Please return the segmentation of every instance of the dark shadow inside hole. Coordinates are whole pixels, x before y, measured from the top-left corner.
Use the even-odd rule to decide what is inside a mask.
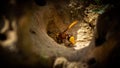
[[[35,3],[40,6],[45,6],[46,4],[46,0],[35,0]]]
[[[0,16],[0,30],[2,30],[5,24],[3,18],[1,17],[1,13]]]
[[[35,31],[30,29],[30,33],[35,34],[37,33]]]
[[[99,46],[105,42],[107,40],[104,38],[97,38],[95,41],[95,46]]]
[[[57,65],[53,68],[62,68],[64,65],[64,63],[62,63]]]
[[[88,65],[92,65],[96,64],[96,62],[95,58],[91,58],[87,63]]]
[[[0,40],[3,41],[7,39],[6,35],[5,34],[1,34],[0,32]]]

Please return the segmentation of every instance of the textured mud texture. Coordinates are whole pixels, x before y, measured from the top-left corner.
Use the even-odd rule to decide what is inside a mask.
[[[10,22],[14,21],[18,24],[16,24],[17,28],[12,29],[13,33],[14,34],[17,35],[17,42],[11,43],[4,47],[4,46],[0,40],[1,49],[0,54],[1,59],[1,63],[0,67],[1,66],[7,67],[1,64],[5,64],[12,67],[31,67],[36,68],[34,67],[43,68],[52,68],[54,60],[58,57],[64,57],[71,61],[79,61],[83,55],[85,51],[85,49],[84,47],[88,45],[90,43],[95,25],[96,17],[99,15],[93,12],[90,12],[86,9],[90,9],[93,10],[88,6],[90,5],[86,5],[87,3],[70,0],[71,1],[67,0],[54,0],[50,1],[48,0],[41,2],[43,3],[35,1],[38,3],[36,3],[32,1],[30,3],[21,5],[21,2],[20,4],[17,4],[21,6],[12,7],[12,9],[8,9],[10,7],[6,7],[7,9],[12,11],[13,12],[6,12],[5,15],[4,14],[0,14],[2,15],[6,17]],[[80,21],[72,28],[67,32],[75,36],[75,40],[77,41],[76,46],[77,47],[72,48],[63,46],[65,45],[58,44],[55,40],[56,34],[65,30],[72,21],[76,20]],[[12,10],[15,8],[20,8],[18,9],[14,9],[19,11],[16,12]],[[74,66],[77,63],[71,63],[69,64]],[[5,19],[1,17],[1,18],[3,21],[7,19]],[[9,35],[9,28],[8,30],[8,37]],[[0,29],[2,29],[2,26],[0,26]],[[9,40],[7,39],[3,40],[5,41]],[[91,5],[89,6],[93,6],[95,5]],[[13,32],[17,32],[18,33],[15,33]],[[0,25],[2,25],[1,22]],[[0,35],[0,36],[4,37],[1,35]],[[71,66],[70,66],[71,68],[73,67]],[[31,5],[32,2],[32,7]],[[8,15],[8,19],[7,17]]]

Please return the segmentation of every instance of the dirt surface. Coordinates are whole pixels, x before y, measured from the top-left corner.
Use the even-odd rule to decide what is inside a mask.
[[[55,3],[51,1],[50,3],[49,0],[45,6],[38,7],[40,8],[34,13],[34,15],[33,22],[31,28],[32,31],[35,31],[36,34],[32,34],[33,41],[35,45],[35,48],[36,54],[39,50],[40,54],[47,56],[45,57],[54,56],[65,56],[70,57],[70,55],[76,54],[76,50],[80,50],[85,47],[88,46],[92,38],[94,29],[95,29],[95,23],[98,16],[98,13],[92,12],[92,10],[97,9],[95,8],[99,6],[89,4],[88,6],[84,5],[84,3],[80,5],[78,2],[74,1],[70,0],[72,1],[66,2],[67,1],[62,1]],[[63,44],[60,44],[56,42],[56,34],[65,30],[68,26],[69,25],[76,20],[78,20],[78,23],[70,29],[69,28],[68,33],[73,35],[75,38],[76,42],[75,46],[77,47],[66,47],[63,42]],[[77,11],[79,11],[84,14],[81,14]],[[78,56],[77,54],[76,56]],[[76,13],[77,12],[79,13]]]
[[[97,9],[95,8],[99,6],[93,5],[89,5],[87,6],[83,4],[78,4],[77,6],[72,4],[75,1],[65,2],[67,1],[62,1],[55,3],[51,1],[51,2],[48,1],[46,5],[38,7],[38,10],[34,13],[32,21],[33,22],[30,29],[31,29],[32,33],[31,36],[33,40],[33,48],[35,52],[36,53],[47,59],[53,57],[65,57],[70,60],[75,61],[76,61],[80,60],[84,53],[87,47],[91,41],[94,32],[97,16],[98,18],[98,13],[92,12],[92,10]],[[68,26],[69,25],[76,20],[78,20],[78,23],[70,29],[69,28],[68,33],[73,35],[75,38],[76,42],[75,46],[77,47],[66,47],[63,42],[63,44],[60,44],[56,42],[56,35],[60,32],[64,31]],[[82,8],[80,8],[78,7],[82,6]],[[78,8],[78,9],[75,10],[75,8]],[[73,6],[74,8],[70,7]],[[80,12],[80,13],[78,12],[79,10]],[[79,13],[76,13],[77,12]]]

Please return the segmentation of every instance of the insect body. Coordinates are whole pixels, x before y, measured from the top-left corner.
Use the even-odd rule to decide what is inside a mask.
[[[74,22],[70,24],[67,28],[67,29],[62,32],[59,33],[56,38],[57,38],[57,42],[60,43],[65,43],[66,46],[74,46],[75,42],[75,37],[72,35],[67,33],[67,31],[71,28],[76,24],[77,24],[78,21],[74,21]]]

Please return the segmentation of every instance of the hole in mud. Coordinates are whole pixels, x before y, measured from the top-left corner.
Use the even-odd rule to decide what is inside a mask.
[[[93,31],[96,24],[96,22],[95,24],[98,14],[92,13],[94,12],[89,12],[87,11],[90,10],[94,10],[91,7],[95,8],[93,7],[95,6],[85,7],[87,8],[83,11],[82,8],[79,9],[82,10],[81,12],[84,12],[85,14],[84,15],[83,17],[80,13],[75,14],[77,13],[73,11],[75,9],[70,7],[70,5],[67,9],[65,6],[64,5],[59,7],[62,7],[60,8],[57,7],[57,12],[55,8],[55,10],[49,9],[53,11],[50,13],[54,15],[55,16],[51,16],[48,22],[47,27],[47,32],[48,36],[49,36],[59,44],[61,45],[61,43],[64,47],[64,45],[69,47],[72,46],[70,40],[70,39],[74,39],[70,37],[73,36],[75,40],[75,47],[72,47],[76,49],[74,50],[79,50],[89,45],[92,39],[93,35]],[[77,20],[80,22],[74,26],[66,32],[64,32],[73,21]],[[80,15],[79,16],[81,19],[75,17],[70,14]],[[70,9],[68,9],[68,8],[72,8]],[[63,22],[64,24],[64,25],[62,24]],[[87,12],[89,13],[85,13],[86,12]],[[60,21],[59,19],[60,17]],[[63,12],[60,12],[61,11]]]
[[[82,22],[76,21],[77,20],[70,22],[72,23],[57,23],[53,21],[55,20],[51,20],[51,22],[50,20],[47,26],[47,34],[52,38],[59,44],[67,47],[73,47],[77,50],[79,50],[79,49],[88,45],[89,45],[89,44],[91,40],[92,34],[93,34],[91,28],[90,29],[89,24],[85,23],[80,23]]]
[[[65,65],[63,64],[58,64],[60,65],[57,65],[53,68],[61,68]]]
[[[95,40],[95,46],[99,46],[105,42],[107,40],[104,38],[98,38],[96,39]]]
[[[88,65],[94,65],[96,62],[95,58],[91,58],[88,62]]]
[[[0,17],[0,31],[4,26],[4,21],[2,17]]]
[[[45,6],[46,4],[46,0],[35,0],[35,3],[40,6]]]
[[[29,29],[30,33],[35,34],[37,33],[33,30],[31,28],[30,31]]]
[[[3,41],[7,39],[6,35],[5,34],[1,34],[0,32],[0,40]]]

